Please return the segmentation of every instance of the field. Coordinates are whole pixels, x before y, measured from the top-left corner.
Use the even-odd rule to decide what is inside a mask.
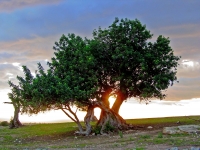
[[[200,116],[193,116],[189,118],[187,117],[176,117],[162,118],[140,119],[135,119],[127,120],[127,123],[132,123],[135,127],[135,129],[116,133],[111,133],[104,135],[95,135],[85,136],[75,135],[74,133],[77,129],[76,124],[71,122],[65,123],[43,124],[27,124],[21,128],[15,129],[9,129],[6,127],[0,126],[0,150],[19,149],[35,149],[39,150],[50,149],[74,149],[78,150],[83,149],[123,149],[127,150],[160,149],[166,149],[171,147],[188,148],[192,146],[195,147],[200,147],[200,134],[184,134],[166,135],[162,134],[162,128],[166,126],[173,126],[189,124],[200,124],[200,122],[195,120],[200,119]],[[92,122],[93,126],[95,125],[95,122]],[[149,126],[154,127],[149,129]]]

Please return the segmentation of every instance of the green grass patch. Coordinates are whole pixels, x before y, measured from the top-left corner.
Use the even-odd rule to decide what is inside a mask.
[[[148,125],[159,124],[157,123],[161,124],[164,123],[162,124],[171,123],[177,123],[178,120],[181,124],[199,124],[200,122],[194,120],[194,119],[198,120],[200,117],[200,116],[189,116],[191,117],[182,116],[180,117],[171,117],[157,118],[153,118],[137,119],[128,119],[126,120],[127,122],[128,123],[136,125]]]
[[[90,142],[90,137],[80,136],[76,139],[74,137],[74,131],[78,130],[77,125],[73,122],[69,122],[65,123],[61,123],[39,124],[28,124],[20,128],[14,129],[9,129],[8,127],[4,127],[0,128],[0,150],[12,148],[17,146],[18,148],[33,146],[43,143],[47,143],[44,145],[49,145],[53,148],[77,148],[75,147],[83,148],[90,145],[95,144]],[[117,146],[126,145],[133,142],[141,148],[141,143],[146,144],[161,144],[178,145],[176,146],[185,145],[191,145],[193,144],[200,145],[199,137],[194,137],[194,135],[183,134],[164,135],[160,132],[154,135],[155,136],[149,135],[138,135],[135,137],[126,137],[126,134],[123,135],[120,131],[117,136],[120,138],[115,140],[115,142],[119,142]],[[190,119],[187,117],[173,117],[159,118],[137,119],[130,119],[126,122],[136,125],[153,125],[165,123],[175,123],[179,120],[181,124],[200,124],[198,122],[191,119],[199,119],[199,116],[194,116]],[[64,140],[70,139],[71,143],[59,145],[56,144],[56,139],[58,142],[58,139]],[[107,144],[108,141],[96,140],[102,144]],[[96,136],[91,138],[91,140],[96,138],[97,140],[100,136]],[[91,122],[92,126],[95,127],[96,122]],[[188,136],[190,139],[192,140],[188,140]],[[48,139],[47,141],[42,139]]]
[[[150,135],[141,135],[140,138],[143,139],[150,139]]]

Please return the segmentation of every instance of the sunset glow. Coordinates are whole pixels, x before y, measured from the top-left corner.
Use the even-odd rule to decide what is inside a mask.
[[[0,121],[9,120],[13,115],[14,110],[12,105],[2,103],[5,102],[10,102],[7,95],[11,89],[8,84],[8,80],[11,80],[14,84],[18,83],[16,76],[24,77],[22,66],[27,66],[30,70],[32,75],[36,77],[37,63],[40,62],[45,71],[48,69],[47,62],[51,62],[51,58],[55,57],[53,47],[63,34],[75,33],[79,37],[91,39],[93,30],[100,27],[103,29],[108,28],[116,16],[120,19],[125,18],[132,20],[139,19],[154,37],[150,41],[154,43],[159,35],[163,35],[165,38],[169,37],[171,47],[175,56],[181,56],[177,70],[177,82],[162,92],[168,96],[161,101],[156,99],[147,105],[132,98],[123,103],[120,109],[120,115],[126,119],[135,118],[163,117],[174,116],[200,115],[200,41],[200,8],[200,0],[186,1],[179,0],[157,1],[116,1],[112,0],[106,1],[96,1],[88,0],[87,2],[83,1],[53,0],[33,0],[29,1],[25,0],[5,0],[0,2],[0,94]],[[20,115],[21,122],[63,122],[71,120],[61,111],[52,111],[47,112],[36,115],[29,116],[25,114]],[[80,120],[84,120],[85,112],[78,111],[78,116]],[[98,118],[101,111],[99,108],[95,108],[95,114]],[[115,100],[114,96],[109,98],[111,108]],[[112,62],[105,62],[107,63],[112,65]],[[133,55],[131,59],[136,59]]]

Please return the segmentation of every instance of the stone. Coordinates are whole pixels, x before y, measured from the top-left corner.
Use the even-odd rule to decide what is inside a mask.
[[[191,147],[191,150],[200,150],[200,147]]]
[[[184,132],[189,133],[200,133],[200,125],[181,125],[183,126],[178,126],[179,129]]]
[[[169,150],[179,150],[178,147],[173,147]]]
[[[135,130],[128,130],[124,132],[127,134],[131,133]]]
[[[199,134],[200,132],[200,125],[180,125],[182,126],[170,127],[164,127],[163,130],[163,134],[178,134],[187,133],[191,134],[189,133],[194,133]]]
[[[185,132],[180,131],[178,127],[164,127],[163,130],[163,134],[175,134],[179,133],[180,134]]]
[[[149,129],[150,129],[154,128],[151,126],[146,127]]]

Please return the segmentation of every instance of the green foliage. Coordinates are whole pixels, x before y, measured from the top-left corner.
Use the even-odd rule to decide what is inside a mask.
[[[107,132],[113,132],[115,129],[115,127],[111,125],[110,121],[108,121],[105,126],[104,131]]]
[[[2,121],[0,124],[2,126],[8,126],[10,124],[6,121]]]
[[[143,139],[150,139],[150,135],[141,135],[140,138]]]
[[[176,81],[176,70],[178,63],[179,57],[174,56],[173,51],[169,45],[170,43],[169,39],[162,36],[158,37],[156,42],[152,43],[147,41],[153,36],[146,28],[146,26],[141,24],[139,20],[135,20],[121,19],[116,18],[112,25],[107,29],[102,30],[100,27],[98,30],[94,30],[93,35],[94,36],[93,45],[95,48],[91,50],[93,54],[97,60],[98,64],[97,66],[102,66],[98,71],[100,75],[102,83],[104,87],[108,86],[113,87],[119,91],[123,92],[124,98],[122,99],[127,99],[129,97],[138,97],[142,100],[146,100],[152,97],[162,99],[166,96],[161,92],[164,90],[170,85],[173,85],[173,82]]]
[[[122,131],[118,131],[118,133],[121,139],[122,137],[123,139],[123,135]],[[131,140],[131,139],[130,138],[130,140]]]
[[[131,124],[138,125],[142,124],[149,125],[163,124],[170,123],[177,123],[175,122],[180,121],[182,125],[183,124],[198,124],[198,122],[194,121],[200,117],[198,116],[190,116],[190,118],[183,116],[181,117],[171,117],[159,118],[155,118],[139,119],[130,119],[126,120],[126,122]]]
[[[139,147],[134,149],[132,150],[145,150],[145,148]]]
[[[95,126],[95,129],[94,127],[93,131],[95,134],[96,135],[100,134],[101,132],[101,126]]]
[[[157,138],[163,138],[163,136],[162,132],[159,132]]]

